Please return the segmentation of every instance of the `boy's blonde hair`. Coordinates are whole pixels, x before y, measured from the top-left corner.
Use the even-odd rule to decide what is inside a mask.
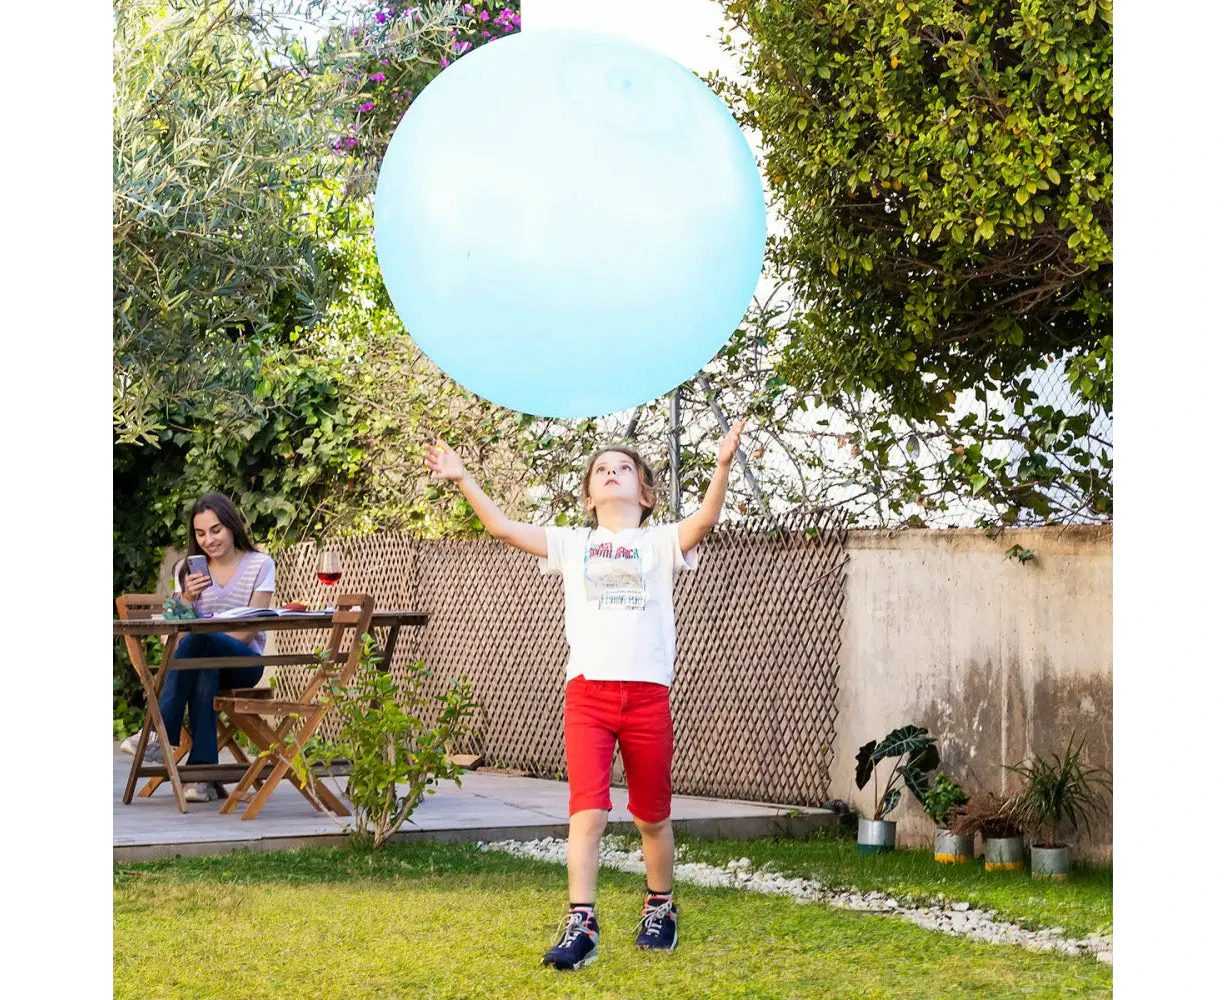
[[[640,511],[640,526],[653,514],[657,500],[654,471],[637,450],[631,447],[619,445],[609,445],[595,450],[589,461],[583,476],[581,492],[582,502],[586,511],[589,494],[590,481],[595,464],[601,455],[614,452],[626,455],[632,460],[636,468],[641,496],[647,503]],[[589,525],[594,528],[599,525],[595,508],[587,512]]]

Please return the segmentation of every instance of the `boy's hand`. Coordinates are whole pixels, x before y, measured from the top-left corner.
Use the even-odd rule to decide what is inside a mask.
[[[457,482],[464,478],[466,471],[462,461],[456,452],[448,445],[440,439],[436,446],[427,445],[425,452],[425,462],[433,474],[438,477]]]
[[[718,464],[725,467],[730,467],[739,445],[740,436],[746,424],[746,419],[741,419],[732,425],[729,431],[724,437],[720,444],[717,459]]]

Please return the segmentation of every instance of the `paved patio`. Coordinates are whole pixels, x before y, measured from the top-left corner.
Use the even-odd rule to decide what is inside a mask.
[[[315,811],[289,783],[280,784],[255,820],[218,813],[220,803],[189,803],[187,814],[178,813],[168,782],[147,799],[136,798],[126,807],[121,798],[132,759],[113,744],[113,857],[120,862],[179,856],[218,854],[237,849],[280,850],[315,845],[345,844],[344,821]],[[447,782],[420,805],[397,839],[467,841],[509,839],[525,840],[567,835],[568,796],[565,782],[476,771],[467,773],[460,788]],[[798,836],[838,820],[830,810],[674,795],[672,812],[675,828],[692,836],[716,839],[736,839],[775,834]],[[613,788],[610,830],[633,829],[625,788]],[[344,781],[332,781],[332,787],[340,794]]]

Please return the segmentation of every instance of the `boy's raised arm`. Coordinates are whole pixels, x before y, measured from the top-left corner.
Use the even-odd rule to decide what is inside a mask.
[[[464,466],[458,454],[441,439],[437,445],[425,447],[425,461],[433,475],[456,483],[486,529],[492,536],[513,547],[542,558],[548,555],[545,529],[540,526],[514,521],[507,517],[492,499],[487,496]]]
[[[718,522],[722,512],[731,467],[746,421],[742,419],[735,423],[721,441],[718,452],[716,469],[699,510],[694,514],[682,520],[678,526],[678,541],[682,552],[687,553],[699,543]]]

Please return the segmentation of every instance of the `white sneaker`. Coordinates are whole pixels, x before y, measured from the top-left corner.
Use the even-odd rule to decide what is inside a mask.
[[[120,743],[120,751],[129,755],[135,756],[137,745],[139,741],[140,735],[139,731]],[[158,740],[156,733],[151,733],[147,745],[147,751],[157,744]]]
[[[218,795],[212,783],[208,782],[197,782],[184,785],[184,796],[186,802],[207,802],[217,800]]]

